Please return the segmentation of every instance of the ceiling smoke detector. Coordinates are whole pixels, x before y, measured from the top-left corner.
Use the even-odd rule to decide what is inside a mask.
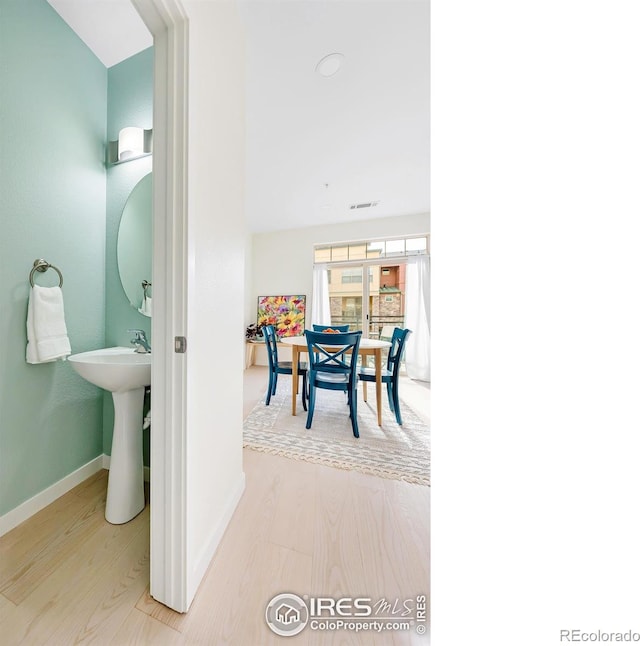
[[[372,201],[374,202],[369,202],[350,205],[349,209],[358,209],[369,208],[377,206],[379,202],[377,201]]]
[[[331,53],[320,60],[317,64],[315,69],[317,73],[326,78],[333,76],[340,70],[344,59],[344,55],[340,53]]]

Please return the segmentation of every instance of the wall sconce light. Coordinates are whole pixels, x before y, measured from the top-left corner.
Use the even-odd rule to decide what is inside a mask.
[[[135,127],[126,127],[119,131],[118,141],[110,141],[108,145],[108,163],[112,165],[128,161],[152,154],[152,129],[147,130]]]

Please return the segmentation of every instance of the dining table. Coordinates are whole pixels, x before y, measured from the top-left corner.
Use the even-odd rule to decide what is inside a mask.
[[[367,356],[373,356],[374,360],[376,380],[376,393],[377,421],[379,426],[382,426],[382,353],[383,349],[390,348],[392,343],[376,339],[365,338],[361,338],[359,346],[358,354],[363,357],[363,364]],[[296,416],[296,405],[298,389],[298,365],[301,353],[308,353],[307,340],[305,336],[294,336],[290,337],[282,337],[279,341],[292,347],[292,415]]]

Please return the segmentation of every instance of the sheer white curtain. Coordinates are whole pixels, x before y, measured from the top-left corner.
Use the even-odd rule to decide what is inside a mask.
[[[311,320],[306,322],[306,326],[309,330],[313,324],[324,325],[331,325],[330,301],[329,296],[328,272],[326,264],[319,264],[314,266],[313,273],[313,286],[311,314]]]
[[[413,379],[430,382],[430,256],[419,256],[409,260],[407,264],[406,279],[405,326],[413,331],[406,342],[405,363],[408,376]]]

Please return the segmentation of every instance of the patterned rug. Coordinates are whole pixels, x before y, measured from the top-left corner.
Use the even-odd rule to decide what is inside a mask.
[[[297,416],[291,416],[291,377],[279,376],[276,396],[271,398],[270,406],[264,406],[264,397],[254,408],[245,421],[243,446],[255,450],[344,469],[425,485],[430,484],[430,455],[429,426],[409,406],[402,402],[403,425],[399,426],[389,408],[385,389],[383,393],[383,426],[377,426],[374,385],[368,384],[368,402],[363,401],[361,387],[358,393],[358,422],[360,439],[353,437],[344,392],[319,390],[316,397],[316,405],[311,429],[305,429],[306,415],[298,398]]]

